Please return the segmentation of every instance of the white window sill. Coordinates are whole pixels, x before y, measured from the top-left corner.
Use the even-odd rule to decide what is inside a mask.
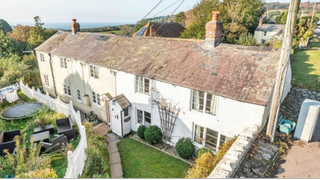
[[[63,94],[66,96],[64,97],[72,98],[72,96],[67,94]]]
[[[208,113],[201,111],[193,109],[190,110],[193,112],[195,112],[208,115],[215,117],[216,117],[216,115],[217,113],[214,114]]]

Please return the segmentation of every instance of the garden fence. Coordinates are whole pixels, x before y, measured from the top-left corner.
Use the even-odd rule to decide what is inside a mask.
[[[55,111],[63,114],[68,117],[70,115],[71,117],[76,123],[79,128],[79,132],[81,137],[78,147],[72,152],[73,151],[68,151],[68,165],[66,173],[64,178],[78,178],[79,175],[81,175],[85,164],[86,156],[85,150],[87,147],[87,140],[86,136],[85,127],[81,124],[81,120],[80,113],[79,111],[76,112],[73,107],[72,101],[71,100],[69,104],[67,104],[62,101],[61,100],[59,96],[55,99],[49,96],[48,93],[44,94],[42,94],[38,88],[36,91],[34,87],[30,88],[29,89],[28,85],[24,85],[22,81],[20,81],[20,87],[23,94],[25,94],[28,98],[37,100],[37,101],[42,103],[47,106],[51,109]]]

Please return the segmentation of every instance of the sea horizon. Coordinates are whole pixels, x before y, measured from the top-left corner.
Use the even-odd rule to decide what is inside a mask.
[[[96,28],[110,26],[115,26],[129,24],[134,24],[136,23],[124,22],[77,22],[80,24],[80,28]],[[43,27],[49,29],[59,29],[70,30],[71,28],[70,26],[72,22],[46,22],[48,23],[44,23]],[[35,23],[33,22],[19,22],[17,23],[10,23],[11,26],[15,26],[19,24],[24,25],[34,26]]]

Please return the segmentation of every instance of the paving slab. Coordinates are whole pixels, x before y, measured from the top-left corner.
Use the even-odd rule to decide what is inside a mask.
[[[123,178],[123,172],[121,163],[117,163],[119,164],[114,164],[110,166],[111,174],[111,178]]]
[[[121,163],[121,160],[119,152],[114,152],[116,153],[113,153],[109,155],[110,159],[110,164],[113,165],[111,164]]]
[[[117,143],[115,142],[111,142],[113,143],[109,143],[108,148],[108,150],[109,154],[113,153],[118,152],[118,150]]]

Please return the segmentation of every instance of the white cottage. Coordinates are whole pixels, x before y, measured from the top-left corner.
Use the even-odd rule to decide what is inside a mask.
[[[254,34],[254,38],[258,44],[263,44],[269,42],[269,41],[278,40],[282,39],[284,34],[284,25],[282,24],[260,24],[256,29]]]
[[[248,47],[221,43],[223,25],[218,19],[218,14],[214,12],[212,21],[206,25],[206,39],[202,40],[149,37],[126,37],[92,33],[85,33],[77,32],[77,28],[73,28],[72,33],[66,32],[58,32],[36,49],[43,86],[45,91],[55,97],[59,96],[64,101],[72,101],[75,107],[86,113],[93,111],[98,115],[100,119],[111,125],[112,130],[120,136],[127,134],[132,130],[136,131],[140,125],[158,125],[167,136],[167,142],[174,144],[182,137],[190,137],[197,148],[204,147],[217,151],[220,144],[232,137],[241,133],[244,128],[252,124],[258,125],[261,129],[265,126],[269,112],[271,96],[275,81],[277,66],[280,54],[280,50],[263,47]]]

